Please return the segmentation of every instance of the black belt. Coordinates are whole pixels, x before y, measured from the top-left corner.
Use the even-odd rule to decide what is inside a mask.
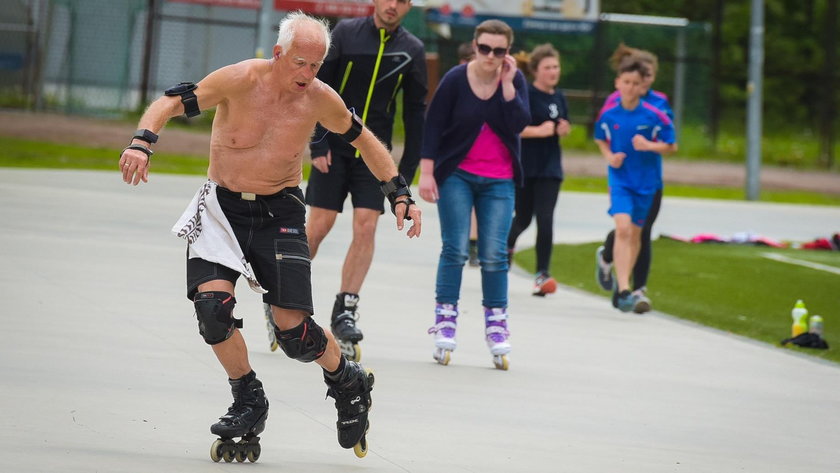
[[[217,190],[226,195],[248,201],[254,201],[258,198],[263,199],[270,199],[276,197],[282,197],[292,192],[301,192],[299,187],[288,187],[283,189],[276,193],[269,195],[262,195],[246,192],[235,192],[219,185],[217,186]]]

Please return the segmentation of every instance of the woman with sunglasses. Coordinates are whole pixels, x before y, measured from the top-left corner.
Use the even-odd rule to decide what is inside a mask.
[[[426,201],[438,204],[442,241],[436,283],[435,325],[428,331],[435,336],[434,359],[446,366],[456,345],[455,335],[463,267],[467,260],[471,209],[475,206],[478,228],[478,253],[481,271],[486,341],[497,368],[507,369],[510,349],[508,326],[508,270],[507,239],[512,219],[516,185],[521,185],[522,175],[519,134],[530,122],[527,83],[509,52],[513,37],[512,29],[500,20],[486,20],[476,27],[473,43],[477,56],[469,62],[455,67],[445,74],[428,107],[421,156],[420,196]]]

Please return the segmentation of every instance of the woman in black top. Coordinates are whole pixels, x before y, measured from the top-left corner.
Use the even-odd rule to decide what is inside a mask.
[[[515,215],[508,239],[508,246],[511,253],[520,234],[528,227],[535,215],[537,226],[536,253],[536,272],[533,295],[543,296],[556,290],[556,282],[549,274],[550,259],[553,246],[553,216],[563,175],[560,146],[558,138],[568,135],[570,131],[567,102],[561,90],[556,87],[561,74],[559,53],[550,43],[535,47],[530,56],[528,67],[535,80],[529,85],[529,95],[532,123],[521,132],[522,144],[522,164],[524,176],[524,186],[516,189]]]

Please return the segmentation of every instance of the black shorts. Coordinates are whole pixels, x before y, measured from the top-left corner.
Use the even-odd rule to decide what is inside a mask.
[[[288,188],[269,196],[256,196],[254,201],[243,199],[242,195],[218,186],[217,195],[220,205],[228,220],[243,252],[261,286],[269,292],[263,295],[263,302],[283,308],[301,310],[313,315],[311,287],[311,260],[305,229],[305,208],[302,191],[299,187]],[[222,279],[236,283],[241,273],[227,267],[198,258],[187,258],[187,297],[192,301],[199,285],[209,281]]]
[[[327,174],[323,173],[312,167],[306,191],[306,203],[312,206],[341,212],[348,193],[350,193],[353,207],[377,210],[384,214],[384,195],[380,188],[380,181],[374,176],[361,158],[338,154],[332,151],[332,164]]]

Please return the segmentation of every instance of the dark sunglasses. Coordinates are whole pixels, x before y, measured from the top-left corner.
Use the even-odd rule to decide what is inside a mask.
[[[477,43],[477,48],[479,53],[486,56],[490,55],[492,51],[492,53],[495,57],[500,58],[504,57],[508,53],[508,48],[496,47],[498,48],[492,48],[485,44]]]

